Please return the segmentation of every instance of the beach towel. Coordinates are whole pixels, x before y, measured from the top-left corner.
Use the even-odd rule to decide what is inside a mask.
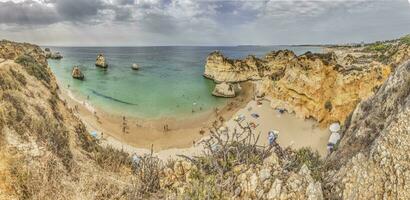
[[[256,119],[260,117],[257,113],[253,113],[250,115]]]

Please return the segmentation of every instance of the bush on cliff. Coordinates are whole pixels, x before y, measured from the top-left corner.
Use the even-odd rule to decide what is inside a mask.
[[[407,35],[399,39],[400,43],[403,44],[410,45],[410,35]]]
[[[381,43],[382,42],[378,42],[371,44],[364,49],[365,51],[374,52],[379,52],[383,53],[387,51],[390,47],[392,45]]]
[[[28,55],[21,55],[15,59],[15,62],[22,65],[27,72],[29,74],[36,77],[38,79],[44,81],[49,84],[51,79],[48,71],[46,66],[43,66],[37,62],[36,61],[32,56]]]

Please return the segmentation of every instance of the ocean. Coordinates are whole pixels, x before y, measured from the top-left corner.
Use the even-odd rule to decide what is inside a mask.
[[[249,46],[221,47],[165,46],[163,47],[48,47],[53,51],[58,51],[65,57],[61,60],[48,60],[49,64],[59,83],[60,87],[68,88],[77,99],[87,99],[95,107],[113,115],[117,115],[150,119],[156,119],[164,117],[182,117],[192,116],[192,110],[198,113],[222,106],[226,103],[227,99],[214,97],[211,93],[214,87],[213,81],[206,79],[202,76],[206,58],[212,51],[219,50],[226,56],[230,58],[244,58],[249,54],[261,57],[272,50],[289,49],[300,55],[307,51],[316,52],[322,52],[321,47],[301,46]],[[106,71],[95,66],[95,60],[98,53],[104,53],[109,66]],[[80,67],[85,76],[85,80],[76,80],[71,77],[71,70],[75,65]],[[132,63],[137,63],[141,68],[137,71],[131,70]]]

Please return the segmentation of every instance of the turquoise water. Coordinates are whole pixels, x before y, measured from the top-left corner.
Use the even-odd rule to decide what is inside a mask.
[[[240,46],[236,47],[49,47],[54,51],[58,51],[65,57],[61,60],[49,60],[49,65],[56,76],[60,86],[66,88],[70,85],[70,89],[75,96],[84,99],[88,96],[91,104],[109,113],[128,116],[147,118],[176,117],[183,117],[192,116],[192,109],[198,113],[201,107],[203,112],[222,105],[227,101],[223,98],[218,98],[211,95],[214,85],[213,81],[203,78],[205,60],[208,54],[215,50],[220,50],[226,56],[233,58],[243,58],[250,54],[261,56],[272,50],[289,49],[301,54],[307,51],[318,52],[322,50],[318,47],[267,46]],[[103,70],[94,66],[96,55],[100,52],[104,53],[109,65],[108,70]],[[76,80],[71,77],[71,70],[74,65],[79,65],[85,76],[85,81]],[[130,68],[133,63],[140,65],[140,70],[135,71]]]

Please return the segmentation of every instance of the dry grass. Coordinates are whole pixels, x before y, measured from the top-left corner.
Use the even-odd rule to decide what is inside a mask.
[[[29,74],[37,78],[38,80],[43,81],[48,84],[49,84],[51,80],[51,76],[47,68],[47,66],[44,66],[38,63],[37,62],[31,55],[21,55],[15,59],[15,62],[22,65],[27,72]]]
[[[36,167],[30,165],[34,164],[27,161],[23,158],[15,159],[10,168],[12,186],[19,199],[69,199],[70,194],[67,194],[67,189],[64,189],[64,186],[61,181],[65,173],[57,158],[51,156],[47,157],[46,156],[44,161],[35,164],[40,164],[35,166]]]

